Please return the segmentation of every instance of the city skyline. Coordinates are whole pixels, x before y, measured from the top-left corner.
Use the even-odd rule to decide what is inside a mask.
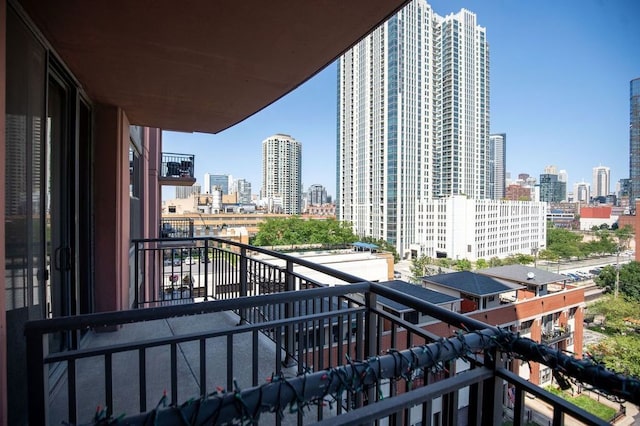
[[[611,190],[621,178],[629,178],[629,81],[640,76],[640,58],[630,54],[640,37],[640,29],[632,20],[640,11],[640,4],[632,1],[619,1],[612,7],[597,1],[559,3],[544,1],[535,3],[447,1],[429,1],[435,13],[443,16],[466,8],[476,14],[478,24],[486,28],[490,51],[491,71],[490,132],[509,134],[506,150],[506,170],[513,176],[524,173],[539,177],[546,165],[555,164],[569,173],[568,188],[573,188],[574,183],[590,179],[593,167],[604,165],[611,168]],[[195,153],[196,177],[205,173],[228,174],[251,181],[255,193],[262,185],[260,174],[261,140],[275,133],[294,134],[303,144],[302,188],[315,184],[324,185],[330,195],[336,196],[336,124],[337,68],[335,62],[292,92],[243,122],[216,135],[164,132],[164,151]],[[522,31],[523,22],[531,28],[541,28],[545,31]]]

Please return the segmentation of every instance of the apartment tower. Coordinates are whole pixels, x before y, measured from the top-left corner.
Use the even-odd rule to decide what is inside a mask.
[[[498,200],[505,198],[506,149],[506,136],[505,132],[500,134],[494,134],[490,135],[489,154],[489,199]]]
[[[263,164],[262,171],[263,181],[262,198],[266,199],[277,200],[274,204],[280,212],[287,214],[301,214],[301,194],[302,190],[301,173],[301,165],[302,145],[289,135],[277,134],[265,139],[262,143],[263,154],[262,159]]]
[[[631,183],[630,196],[630,206],[635,209],[635,200],[640,198],[640,77],[630,81],[630,176]]]
[[[475,14],[463,9],[458,13],[442,17],[436,14],[424,0],[414,0],[342,56],[338,63],[337,214],[339,219],[351,222],[357,234],[383,239],[395,245],[400,255],[405,255],[417,234],[418,214],[433,198],[463,194],[469,197],[480,199],[489,197],[488,183],[489,127],[489,60],[485,29],[477,25]]]

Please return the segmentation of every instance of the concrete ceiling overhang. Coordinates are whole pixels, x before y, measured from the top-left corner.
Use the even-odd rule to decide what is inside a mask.
[[[243,120],[288,93],[314,75],[398,10],[408,0],[210,0],[188,1],[163,0],[153,1],[118,0],[89,1],[85,0],[19,0],[22,6],[94,102],[122,107],[132,124],[182,131],[219,132]]]

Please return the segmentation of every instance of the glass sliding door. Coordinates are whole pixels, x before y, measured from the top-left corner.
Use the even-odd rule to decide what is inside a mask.
[[[10,391],[8,395],[8,424],[25,424],[27,415],[26,372],[26,349],[24,337],[24,325],[29,320],[43,318],[46,312],[44,292],[47,271],[45,262],[44,167],[46,154],[44,149],[46,93],[47,51],[8,3],[6,33],[6,66],[5,195],[5,286],[7,337],[7,386]]]
[[[49,281],[47,287],[48,317],[65,316],[93,312],[92,277],[92,222],[92,165],[91,108],[65,76],[52,61],[49,66],[46,145],[48,154],[46,167],[47,251],[49,262]],[[77,335],[60,335],[50,341],[50,349],[56,351],[75,346]]]
[[[48,157],[46,169],[47,195],[46,199],[47,217],[47,257],[49,261],[49,282],[47,288],[47,316],[52,317],[72,315],[75,310],[74,293],[74,254],[73,247],[75,210],[73,184],[75,180],[75,167],[71,159],[75,158],[72,143],[74,130],[69,120],[74,113],[70,89],[58,76],[51,74],[48,81],[47,133],[46,138]],[[70,346],[69,336],[56,335],[50,341],[50,351],[57,352]]]

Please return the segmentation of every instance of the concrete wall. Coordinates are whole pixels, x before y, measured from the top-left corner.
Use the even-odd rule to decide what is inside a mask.
[[[94,111],[95,165],[95,192],[100,195],[95,198],[95,310],[99,312],[126,309],[129,304],[129,242],[130,238],[129,161],[129,122],[123,110],[114,106],[96,105]]]
[[[384,254],[380,254],[364,252],[358,252],[340,253],[336,254],[335,253],[287,253],[290,255],[332,268],[345,273],[351,274],[369,281],[387,281],[393,277],[389,278],[389,262],[391,262],[391,275],[393,272],[393,259]],[[330,285],[341,285],[347,283],[343,281],[305,267],[297,266],[293,271],[309,278]],[[283,267],[285,266],[285,261],[278,259],[265,256],[257,256],[257,257],[270,263]]]

